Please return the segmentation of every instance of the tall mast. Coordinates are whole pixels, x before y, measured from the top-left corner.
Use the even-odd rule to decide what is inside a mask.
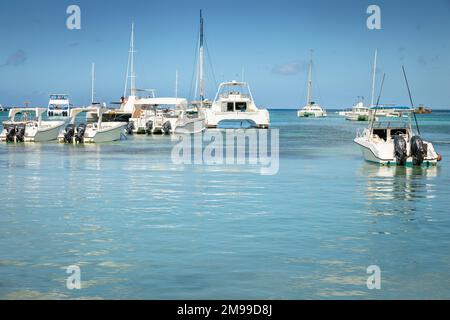
[[[91,103],[93,103],[95,102],[94,98],[95,92],[95,63],[92,63],[91,74]]]
[[[204,42],[204,32],[203,27],[204,29],[203,21],[202,12],[200,9],[200,31],[199,52],[199,72],[200,92],[200,100],[203,101],[204,99],[203,81],[204,71],[204,46],[203,48]]]
[[[134,47],[134,21],[132,24],[131,38],[130,43],[130,69],[131,95],[134,96],[136,95],[135,78],[136,78],[134,70],[134,52],[135,54]]]
[[[175,98],[178,98],[178,68],[176,71],[176,75],[175,90]]]
[[[311,95],[312,77],[312,49],[311,51],[311,57],[309,66],[308,83],[308,88],[307,101],[307,105],[310,105],[311,103],[311,99],[312,99]]]
[[[376,76],[377,58],[377,52],[378,50],[376,48],[375,53],[374,59],[373,72],[372,85],[371,102],[371,106],[375,105],[374,104],[375,85],[376,80]]]

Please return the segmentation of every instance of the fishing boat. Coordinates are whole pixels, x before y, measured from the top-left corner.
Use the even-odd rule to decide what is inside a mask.
[[[72,106],[70,103],[69,96],[66,94],[51,94],[49,97],[49,101],[47,109],[47,116],[50,118],[69,118],[70,116],[70,110]]]
[[[0,112],[4,112],[8,110],[5,106],[4,108],[0,103]]]
[[[327,115],[326,111],[319,105],[312,101],[312,65],[313,63],[312,56],[309,64],[308,81],[308,87],[307,100],[306,105],[297,112],[298,117],[312,117],[316,118],[321,117],[326,117]]]
[[[431,142],[423,140],[420,135],[420,130],[415,116],[413,104],[411,99],[411,107],[406,107],[396,106],[397,112],[401,113],[400,117],[393,119],[386,117],[376,118],[377,111],[376,107],[370,110],[369,126],[361,132],[358,132],[354,142],[360,146],[363,155],[366,161],[377,163],[383,165],[421,166],[422,165],[431,166],[435,165],[441,160],[441,156],[436,152]],[[412,126],[412,118],[414,118],[416,125],[415,131]],[[404,71],[405,80],[409,91],[409,86]],[[383,78],[382,87],[384,82],[384,76]]]
[[[71,119],[69,124],[65,128],[58,136],[58,141],[64,143],[95,143],[108,142],[120,140],[124,129],[127,126],[127,122],[102,122],[102,115],[103,109],[97,105],[85,108],[73,108],[70,115]],[[93,112],[97,113],[97,117],[98,121],[93,123],[84,123],[76,124],[76,118],[81,113],[86,113],[88,112],[93,113]]]
[[[245,122],[253,127],[265,129],[269,128],[270,118],[268,110],[264,109],[258,109],[255,103],[248,83],[244,82],[238,82],[234,80],[230,82],[224,82],[220,84],[216,95],[210,108],[201,109],[203,114],[208,128],[217,128],[220,123],[228,122],[239,123],[242,125]]]
[[[3,129],[0,135],[0,141],[13,142],[42,142],[56,140],[60,132],[64,127],[67,121],[61,120],[43,120],[43,114],[48,110],[45,108],[12,108],[9,112],[9,120],[3,122]]]

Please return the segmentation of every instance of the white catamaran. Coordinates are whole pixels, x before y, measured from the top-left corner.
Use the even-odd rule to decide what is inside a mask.
[[[250,126],[265,129],[269,128],[270,120],[270,116],[268,110],[264,109],[258,109],[255,103],[248,83],[243,82],[234,81],[221,83],[211,107],[203,109],[207,127],[210,128],[217,128],[221,122],[240,122],[242,125],[244,121],[250,124]]]

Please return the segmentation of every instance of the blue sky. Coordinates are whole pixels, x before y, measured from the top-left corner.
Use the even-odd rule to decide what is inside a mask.
[[[204,12],[206,37],[211,62],[217,82],[240,78],[243,67],[258,105],[271,108],[297,108],[305,103],[306,96],[307,62],[310,54],[310,49],[314,49],[314,95],[317,101],[328,108],[342,108],[351,106],[359,95],[370,101],[371,73],[374,50],[379,49],[378,74],[386,73],[386,83],[381,102],[407,104],[408,98],[401,72],[402,63],[406,67],[415,104],[422,103],[437,108],[450,108],[450,0],[428,1],[330,1],[326,0],[306,1],[259,1],[233,0],[225,1],[144,1],[132,0],[126,1],[0,0],[0,103],[4,105],[22,105],[24,101],[30,101],[32,105],[46,105],[49,93],[69,93],[75,105],[87,104],[90,99],[90,70],[92,61],[96,63],[96,100],[108,102],[115,101],[122,95],[126,69],[131,23],[136,22],[136,64],[137,84],[138,88],[155,88],[159,96],[174,96],[175,70],[179,69],[179,96],[192,97],[191,82],[193,73],[200,9]],[[366,28],[367,8],[371,3],[381,6],[382,30],[370,30]],[[66,25],[66,9],[71,3],[81,7],[81,30],[67,30]],[[205,95],[212,100],[216,91],[209,62],[207,62],[208,76]]]

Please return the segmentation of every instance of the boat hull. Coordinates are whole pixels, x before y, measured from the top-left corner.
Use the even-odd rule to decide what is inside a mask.
[[[37,128],[37,129],[26,127],[24,139],[25,142],[45,142],[50,141],[57,140],[58,136],[63,129],[66,123],[65,121],[60,121],[56,123],[51,128],[45,129]]]
[[[120,123],[114,124],[107,127],[98,129],[96,128],[87,128],[84,137],[84,143],[99,143],[110,142],[120,140],[124,129],[127,124],[122,122]]]
[[[394,149],[393,145],[386,145],[384,150],[379,150],[372,144],[366,140],[362,138],[357,138],[353,141],[360,147],[362,153],[365,160],[369,162],[374,163],[381,165],[386,165],[391,166],[399,165],[394,155]],[[433,166],[437,165],[438,159],[437,155],[435,156],[426,156],[421,166]],[[408,166],[413,166],[413,159],[410,155],[409,157],[407,157],[405,165]],[[434,153],[434,148],[432,152]]]
[[[263,129],[269,129],[270,118],[269,113],[266,109],[261,109],[256,111],[248,112],[215,112],[210,109],[205,109],[204,114],[207,128],[217,128],[221,122],[234,121],[247,121],[253,124],[255,127]]]

